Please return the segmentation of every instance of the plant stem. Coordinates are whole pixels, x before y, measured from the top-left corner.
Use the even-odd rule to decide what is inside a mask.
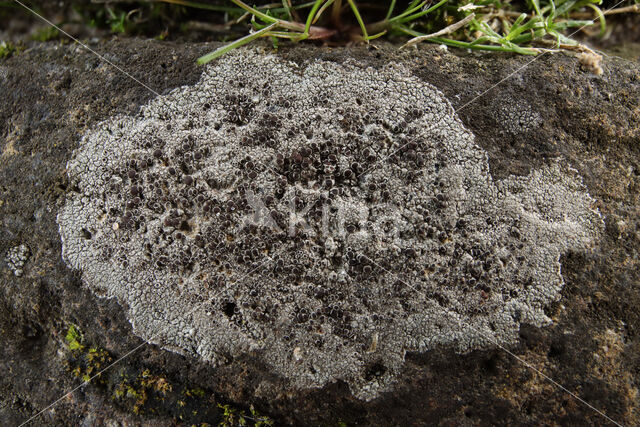
[[[353,0],[348,0],[348,2],[357,20],[363,34],[364,41],[368,44],[369,42],[369,37],[364,23],[358,9]]]
[[[201,65],[205,64],[216,58],[220,57],[231,50],[246,44],[262,36],[268,35],[267,33],[273,29],[279,24],[273,22],[272,24],[264,28],[239,39],[231,43],[221,47],[210,53],[199,58],[198,57],[197,63]]]

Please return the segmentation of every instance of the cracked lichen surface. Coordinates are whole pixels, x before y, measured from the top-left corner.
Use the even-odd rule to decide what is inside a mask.
[[[444,95],[399,64],[372,69],[353,63],[338,64],[316,60],[303,67],[251,50],[240,50],[207,67],[197,85],[179,88],[148,103],[136,117],[116,116],[95,126],[82,139],[67,167],[72,188],[58,216],[65,263],[82,272],[83,280],[97,295],[116,298],[126,309],[135,332],[145,340],[219,365],[247,353],[261,360],[296,387],[312,388],[343,379],[358,398],[371,399],[389,388],[402,368],[406,351],[423,352],[442,344],[462,352],[516,341],[521,322],[541,326],[551,323],[543,309],[558,298],[563,285],[560,256],[568,250],[586,250],[594,244],[603,224],[576,172],[557,162],[525,176],[493,181],[486,152],[475,144],[473,135],[463,127]]]
[[[29,257],[30,253],[29,249],[26,245],[22,244],[10,249],[7,253],[5,257],[5,261],[7,265],[12,272],[16,277],[22,276],[24,272],[23,268],[27,261]]]

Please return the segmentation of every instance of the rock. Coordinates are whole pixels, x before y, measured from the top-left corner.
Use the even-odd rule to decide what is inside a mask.
[[[521,70],[530,58],[491,54],[471,54],[429,46],[416,51],[398,52],[394,46],[381,44],[377,48],[324,49],[305,46],[284,48],[272,59],[294,77],[326,66],[336,74],[354,72],[373,75],[399,74],[398,80],[431,92],[432,105],[447,105],[456,112],[447,128],[462,131],[443,161],[479,155],[485,162],[483,179],[514,200],[496,212],[497,222],[487,226],[497,230],[506,218],[537,218],[530,227],[508,228],[508,240],[528,242],[528,256],[552,247],[547,259],[556,260],[532,276],[541,283],[557,283],[529,315],[526,309],[495,332],[497,344],[488,328],[469,345],[445,339],[423,346],[417,342],[432,337],[429,327],[390,343],[383,329],[374,339],[360,314],[352,314],[353,330],[363,337],[358,363],[343,355],[344,371],[331,371],[319,361],[329,356],[308,347],[307,334],[293,330],[298,344],[281,344],[260,321],[250,331],[267,338],[247,340],[241,327],[228,322],[222,330],[238,330],[234,345],[202,347],[203,329],[187,322],[176,329],[161,329],[137,316],[137,300],[153,310],[153,300],[137,299],[95,275],[87,275],[82,257],[102,242],[101,233],[131,233],[125,211],[102,232],[97,223],[84,227],[71,226],[79,213],[64,214],[59,226],[66,242],[90,243],[78,255],[62,257],[63,249],[56,218],[80,193],[99,195],[104,183],[87,193],[87,182],[76,173],[82,149],[97,130],[122,119],[128,123],[156,117],[164,99],[180,99],[181,93],[192,93],[195,100],[168,115],[208,102],[197,97],[210,89],[171,89],[200,84],[203,69],[194,65],[195,58],[212,49],[212,45],[184,45],[126,39],[92,46],[163,96],[159,97],[78,46],[37,45],[0,63],[0,92],[7,96],[0,108],[0,132],[2,140],[0,250],[11,255],[22,244],[32,252],[27,265],[2,268],[1,357],[0,412],[6,420],[24,420],[79,383],[69,370],[64,336],[71,323],[83,331],[83,341],[107,350],[115,360],[141,344],[141,348],[106,372],[100,379],[41,415],[46,424],[81,416],[89,422],[151,418],[152,411],[139,405],[140,415],[130,414],[126,405],[111,403],[124,374],[147,371],[167,379],[174,391],[164,404],[153,407],[153,419],[164,423],[181,416],[189,422],[218,422],[209,399],[186,399],[189,412],[166,403],[183,390],[202,389],[220,401],[246,408],[252,405],[283,424],[334,423],[399,424],[444,421],[455,423],[490,423],[498,417],[508,423],[603,422],[602,415],[563,392],[503,350],[502,346],[620,423],[637,424],[637,399],[633,373],[638,369],[638,287],[639,212],[640,66],[627,61],[605,57],[601,77],[588,73],[574,56],[545,54]],[[167,148],[153,146],[146,161],[151,169],[158,163],[178,169],[176,190],[201,187],[204,173],[169,165]],[[163,217],[157,228],[159,234],[186,233],[196,255],[195,217],[174,224]],[[148,189],[128,181],[147,182],[146,171],[127,169],[121,179],[130,187],[126,197],[145,199]],[[370,203],[367,194],[399,174],[387,165],[378,181],[366,182],[353,206]],[[473,307],[460,294],[426,297],[449,307]],[[244,127],[254,111],[237,111],[219,130]],[[339,235],[317,241],[335,258],[343,246]],[[127,136],[92,140],[117,154],[114,143],[130,144]],[[513,300],[518,300],[525,286],[501,275]],[[353,284],[336,269],[335,279],[353,291],[367,279]],[[351,229],[353,248],[363,248],[369,240]],[[429,251],[406,252],[424,243],[414,242],[399,252],[409,259]],[[246,312],[239,293],[228,313]],[[136,287],[143,284],[127,272],[120,284]],[[258,167],[251,180],[267,179],[271,171]],[[448,260],[446,243],[429,257]],[[499,300],[492,285],[481,291],[492,301]],[[253,164],[268,161],[264,149],[257,151]],[[311,380],[300,380],[309,367],[318,366]],[[268,355],[271,348],[281,349],[282,363]],[[404,183],[391,194],[398,198],[412,184]],[[479,216],[467,216],[468,227],[476,230]],[[536,236],[548,225],[556,234],[545,232],[545,244]],[[370,266],[367,274],[382,278],[387,274]],[[357,298],[348,303],[351,311],[366,303]],[[284,313],[294,313],[296,306],[283,300]],[[282,147],[296,164],[296,148]],[[224,300],[216,327],[226,319]],[[493,212],[480,203],[472,212]],[[182,312],[179,298],[168,305]],[[346,348],[359,340],[344,336]],[[103,264],[104,277],[117,277]],[[407,274],[414,265],[402,258]],[[178,270],[170,277],[179,278],[187,270]],[[143,344],[138,335],[156,344]],[[301,153],[300,164],[311,154]],[[307,320],[302,310],[296,318]]]

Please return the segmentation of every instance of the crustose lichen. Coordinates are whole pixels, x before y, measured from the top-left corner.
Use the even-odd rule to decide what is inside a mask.
[[[425,351],[443,343],[463,351],[515,340],[521,322],[541,326],[550,322],[542,309],[558,297],[563,284],[558,257],[566,250],[589,247],[602,224],[599,216],[590,206],[592,201],[574,172],[553,164],[526,176],[494,181],[489,172],[487,156],[460,123],[443,95],[399,65],[375,69],[315,60],[302,69],[275,57],[242,49],[207,69],[198,83],[152,100],[137,117],[118,116],[101,123],[84,136],[67,169],[74,188],[58,216],[65,262],[82,272],[84,282],[100,296],[115,297],[124,305],[136,334],[164,348],[219,363],[247,353],[265,362],[296,387],[319,387],[336,380],[346,381],[356,396],[369,400],[388,387],[402,367],[405,351]]]

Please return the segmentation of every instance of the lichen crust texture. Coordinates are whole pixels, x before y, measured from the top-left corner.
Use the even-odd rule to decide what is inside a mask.
[[[241,49],[208,66],[197,84],[176,89],[147,103],[137,116],[117,116],[100,123],[85,134],[67,166],[71,189],[58,217],[65,263],[81,271],[83,282],[99,296],[116,298],[125,308],[136,335],[163,348],[219,364],[253,356],[298,389],[317,388],[338,380],[346,382],[356,397],[369,400],[390,389],[402,368],[406,352],[424,352],[441,345],[463,352],[513,343],[523,322],[541,327],[551,322],[543,309],[558,298],[563,285],[560,257],[569,250],[590,250],[601,231],[603,223],[577,173],[557,161],[526,176],[494,181],[489,171],[487,153],[477,145],[441,92],[396,63],[373,69],[353,62],[339,64],[315,59],[303,67],[254,50]]]

